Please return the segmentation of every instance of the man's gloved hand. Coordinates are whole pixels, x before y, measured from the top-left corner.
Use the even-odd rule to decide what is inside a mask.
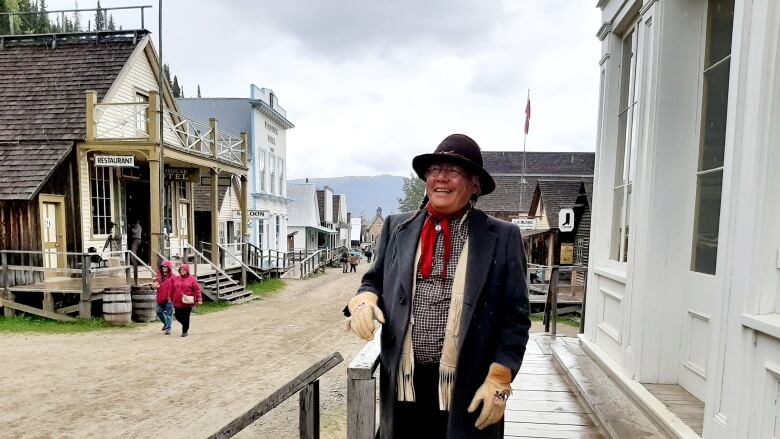
[[[351,316],[348,323],[348,329],[362,339],[368,341],[373,339],[375,327],[374,319],[381,324],[385,322],[383,314],[377,304],[379,299],[377,295],[371,292],[363,292],[353,297],[349,302],[348,306]]]
[[[468,413],[474,413],[479,406],[482,401],[482,409],[475,425],[480,430],[497,422],[503,417],[507,399],[511,393],[511,370],[503,365],[493,362],[490,367],[484,382],[478,389],[468,409]]]

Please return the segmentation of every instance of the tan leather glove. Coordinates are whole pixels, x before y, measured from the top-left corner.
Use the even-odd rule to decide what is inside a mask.
[[[478,389],[468,409],[468,413],[475,413],[481,401],[482,409],[475,425],[480,430],[497,422],[502,419],[506,405],[506,401],[511,393],[511,370],[503,365],[493,362],[490,367],[484,382]]]
[[[385,322],[383,314],[377,304],[379,299],[377,295],[371,292],[363,292],[353,297],[349,302],[348,306],[351,316],[348,323],[348,329],[362,339],[368,341],[373,339],[376,327],[374,321],[376,320],[381,324]]]

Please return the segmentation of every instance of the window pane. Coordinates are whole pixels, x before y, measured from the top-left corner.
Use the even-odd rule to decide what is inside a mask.
[[[618,187],[613,190],[613,212],[612,216],[613,220],[612,229],[612,236],[610,242],[610,259],[617,260],[622,260],[620,257],[620,250],[621,238],[623,235],[623,225],[622,221],[624,194],[624,187]]]
[[[717,255],[722,183],[722,170],[699,176],[697,183],[697,198],[698,202],[695,221],[693,265],[692,269],[698,272],[710,274],[715,274]]]
[[[729,81],[729,72],[730,62],[726,61],[704,74],[704,91],[703,95],[704,117],[702,127],[703,141],[700,160],[699,170],[707,170],[723,166],[724,157]]]
[[[709,46],[705,66],[709,67],[727,56],[731,53],[732,27],[734,11],[734,0],[709,0],[708,11],[708,30]]]

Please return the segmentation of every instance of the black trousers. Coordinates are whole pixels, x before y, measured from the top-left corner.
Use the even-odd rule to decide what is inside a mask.
[[[357,264],[350,264],[350,272],[356,272],[356,270]]]
[[[182,326],[182,333],[187,333],[190,325],[190,319],[192,308],[190,307],[182,307],[180,308],[178,307],[174,309],[174,314],[175,318]]]
[[[433,439],[445,439],[447,433],[448,411],[439,410],[438,384],[439,370],[439,363],[425,365],[415,364],[414,375],[415,402],[395,402],[393,423],[394,437],[398,439],[416,438]]]

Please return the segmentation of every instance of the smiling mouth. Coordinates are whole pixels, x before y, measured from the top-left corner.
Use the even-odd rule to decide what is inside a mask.
[[[453,191],[449,189],[438,188],[440,189],[434,189],[434,193],[450,193]]]

